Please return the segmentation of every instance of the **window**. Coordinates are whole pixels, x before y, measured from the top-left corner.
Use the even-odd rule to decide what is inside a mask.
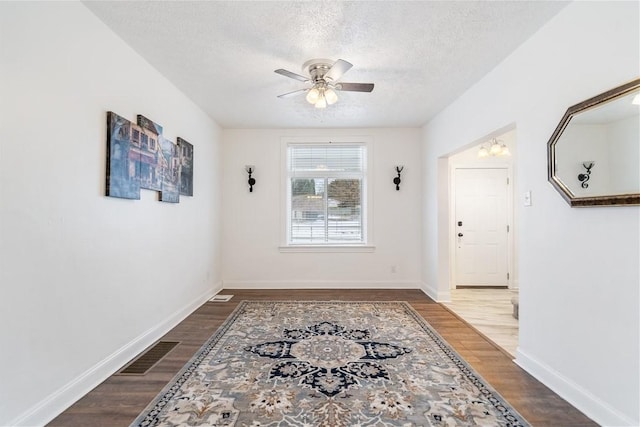
[[[287,145],[287,245],[320,245],[333,246],[362,245],[367,243],[366,222],[366,174],[367,154],[365,144],[346,144],[334,143],[304,144],[300,143]]]

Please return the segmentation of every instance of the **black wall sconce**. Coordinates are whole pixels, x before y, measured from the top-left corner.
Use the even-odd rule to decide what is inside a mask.
[[[254,179],[251,174],[255,172],[255,166],[253,165],[248,165],[244,167],[248,175],[249,192],[253,192],[253,187],[256,183],[255,177]]]
[[[586,172],[578,175],[578,179],[581,183],[581,187],[586,189],[589,186],[587,182],[589,181],[592,167],[596,164],[592,161],[586,161],[582,163],[582,165],[586,170]]]
[[[393,182],[396,186],[396,191],[399,191],[400,189],[401,177],[401,173],[404,167],[405,166],[396,166],[397,178],[396,176],[393,180]]]

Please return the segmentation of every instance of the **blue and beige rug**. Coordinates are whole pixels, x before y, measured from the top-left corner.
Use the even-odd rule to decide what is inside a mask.
[[[194,357],[137,419],[132,426],[179,426],[298,427],[431,426],[528,426],[527,422],[494,390],[405,302],[263,302],[243,301]]]

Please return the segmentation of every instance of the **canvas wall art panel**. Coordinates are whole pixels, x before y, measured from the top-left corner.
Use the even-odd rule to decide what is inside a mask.
[[[141,188],[159,191],[162,191],[163,169],[161,160],[162,156],[160,138],[162,135],[162,127],[154,122],[141,115],[137,115],[137,125],[132,125],[132,140],[138,141],[140,146],[140,184]]]
[[[112,112],[107,112],[107,163],[106,186],[106,195],[112,197],[131,199],[140,199],[140,146],[139,141],[135,141],[131,139],[132,127],[132,123],[128,120]]]
[[[193,196],[193,145],[179,137],[177,139],[180,157],[180,195],[189,196]]]
[[[160,195],[160,200],[164,202],[178,203],[180,194],[179,188],[180,184],[180,157],[178,148],[178,145],[163,137],[160,137],[161,142],[163,170],[163,176],[162,187]]]
[[[142,115],[137,115],[137,124],[143,128],[150,131],[156,133],[154,134],[161,135],[163,132],[163,127],[160,125]]]

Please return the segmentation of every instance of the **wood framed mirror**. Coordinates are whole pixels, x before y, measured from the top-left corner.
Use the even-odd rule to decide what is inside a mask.
[[[553,186],[572,207],[640,205],[640,78],[639,78],[568,108],[552,135],[547,145],[548,179]]]

